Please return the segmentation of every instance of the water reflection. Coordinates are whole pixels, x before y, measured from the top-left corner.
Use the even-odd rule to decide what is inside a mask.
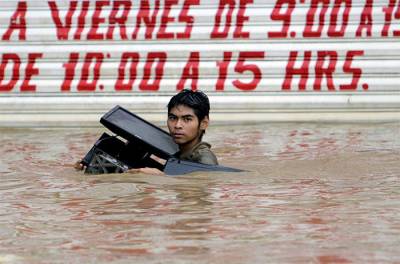
[[[279,124],[239,127],[214,127],[207,134],[207,141],[212,142],[222,164],[249,170],[242,173],[199,173],[178,177],[115,174],[110,175],[87,176],[72,170],[71,164],[85,153],[98,136],[99,131],[57,130],[3,130],[0,151],[0,262],[23,263],[54,263],[75,262],[124,263],[128,262],[167,263],[250,263],[363,263],[367,262],[386,263],[399,262],[400,227],[399,223],[400,207],[400,155],[399,123],[370,125],[306,124]]]

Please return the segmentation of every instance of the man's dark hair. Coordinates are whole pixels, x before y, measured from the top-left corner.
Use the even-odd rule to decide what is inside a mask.
[[[194,91],[187,89],[185,89],[180,92],[171,98],[168,104],[168,114],[171,110],[171,109],[179,105],[183,105],[192,108],[195,114],[199,120],[200,123],[205,117],[209,117],[210,104],[208,98],[206,94],[200,91]]]

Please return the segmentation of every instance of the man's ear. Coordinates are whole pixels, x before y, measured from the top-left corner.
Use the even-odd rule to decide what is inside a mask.
[[[209,119],[206,115],[206,117],[204,117],[200,123],[200,129],[202,130],[206,130],[208,127],[209,123]]]

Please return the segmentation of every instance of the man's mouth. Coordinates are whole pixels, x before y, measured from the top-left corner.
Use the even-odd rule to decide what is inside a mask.
[[[173,136],[175,138],[180,138],[184,136],[184,134],[182,133],[174,133]]]

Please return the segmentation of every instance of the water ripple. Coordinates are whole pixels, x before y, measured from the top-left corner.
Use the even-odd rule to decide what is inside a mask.
[[[212,143],[221,163],[248,170],[241,173],[198,173],[177,177],[123,174],[90,176],[72,170],[72,164],[87,151],[100,132],[95,130],[41,131],[2,131],[3,143],[0,150],[0,262],[21,263],[103,263],[220,263],[263,263],[267,260],[272,263],[399,263],[400,226],[398,221],[400,213],[400,150],[399,127],[397,123],[376,125],[364,124],[279,124],[211,128],[206,140]]]

